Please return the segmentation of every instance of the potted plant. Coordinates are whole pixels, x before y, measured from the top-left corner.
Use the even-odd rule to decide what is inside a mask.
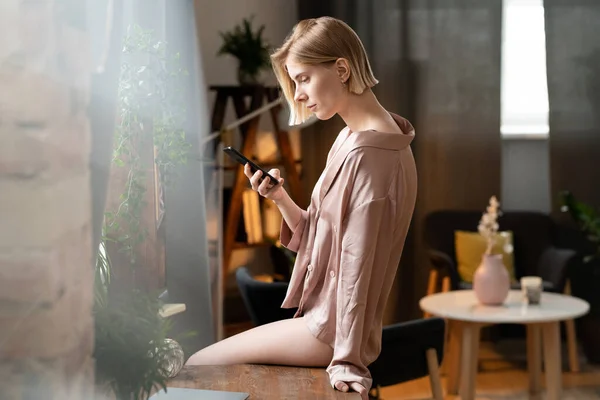
[[[155,391],[166,390],[167,380],[177,374],[183,365],[184,359],[183,351],[177,342],[167,337],[171,329],[170,320],[160,317],[159,312],[162,305],[158,296],[135,289],[117,293],[108,290],[111,283],[110,274],[110,260],[106,253],[103,241],[97,255],[94,290],[95,298],[93,311],[95,328],[94,337],[95,380],[98,393],[101,397],[113,398],[117,400],[145,400]]]
[[[600,212],[589,205],[577,200],[572,193],[566,191],[561,193],[561,211],[569,214],[571,218],[577,225],[582,236],[574,246],[581,255],[580,262],[572,266],[568,271],[568,275],[571,286],[571,294],[584,300],[590,304],[590,312],[578,320],[578,331],[584,353],[588,361],[592,363],[600,363],[600,342],[597,338],[600,326]]]
[[[268,68],[270,64],[269,53],[269,46],[262,37],[265,26],[261,25],[255,33],[252,27],[252,22],[253,16],[249,19],[243,19],[242,23],[237,25],[230,31],[219,33],[223,40],[223,43],[216,55],[228,54],[237,58],[238,62],[237,78],[240,85],[246,85],[259,84],[259,75],[262,69]]]

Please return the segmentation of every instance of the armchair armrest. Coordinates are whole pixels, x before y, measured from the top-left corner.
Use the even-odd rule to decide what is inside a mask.
[[[449,276],[451,281],[451,287],[453,291],[459,288],[460,278],[458,274],[457,268],[454,262],[448,254],[437,250],[429,249],[427,251],[428,257],[434,269],[435,269],[439,272],[441,276]]]
[[[553,291],[560,293],[564,291],[567,275],[569,265],[577,260],[577,255],[576,251],[569,249],[562,249],[554,247],[549,247],[541,254],[538,266],[538,275],[546,282],[552,283]]]

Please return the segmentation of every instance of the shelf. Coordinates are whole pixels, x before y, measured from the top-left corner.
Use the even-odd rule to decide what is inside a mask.
[[[160,311],[159,310],[159,315],[163,318],[167,318],[180,313],[184,312],[186,309],[186,305],[182,303],[172,303],[168,304],[164,304]]]
[[[249,317],[242,299],[235,289],[229,287],[236,281],[231,273],[230,267],[233,251],[241,249],[267,249],[275,243],[267,237],[275,235],[275,227],[270,225],[269,235],[263,238],[260,243],[246,243],[248,234],[244,232],[243,207],[244,192],[248,187],[248,180],[237,164],[228,165],[228,161],[218,162],[213,160],[208,168],[219,170],[211,176],[220,176],[222,187],[223,210],[222,221],[222,239],[221,280],[223,297],[221,306],[225,335],[250,328]],[[253,155],[257,139],[257,133],[262,117],[270,117],[278,151],[270,154],[261,161],[252,160],[267,170],[273,167],[282,169],[282,174],[285,178],[290,195],[297,203],[303,196],[300,178],[303,162],[300,156],[294,156],[290,138],[290,131],[280,129],[278,117],[281,105],[277,105],[268,112],[259,115],[238,127],[240,142],[238,149],[242,154]],[[233,104],[236,118],[241,118],[261,108],[265,100],[272,103],[282,95],[277,87],[220,85],[210,86],[210,90],[216,92],[211,119],[211,132],[219,131],[223,128],[227,109],[231,101]],[[222,140],[215,140],[213,150],[215,150]],[[256,202],[252,199],[250,211],[254,211]],[[260,239],[259,235],[250,235],[252,239]],[[259,205],[264,205],[263,200],[259,198]],[[265,276],[264,279],[274,279]],[[252,218],[253,223],[258,219]]]

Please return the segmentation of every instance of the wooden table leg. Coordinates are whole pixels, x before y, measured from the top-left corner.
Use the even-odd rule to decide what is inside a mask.
[[[542,343],[541,326],[537,324],[527,324],[527,359],[529,378],[529,390],[531,395],[538,395],[541,391],[542,356]]]
[[[443,400],[443,394],[441,381],[439,368],[439,364],[437,354],[435,349],[428,349],[426,353],[431,389],[434,400]]]
[[[578,355],[576,334],[575,323],[575,319],[565,320],[565,326],[566,330],[568,354],[569,358],[569,366],[571,372],[580,372],[580,367]]]
[[[544,361],[546,380],[546,388],[547,394],[546,398],[549,400],[560,400],[562,393],[562,378],[560,338],[560,327],[559,322],[543,323],[543,339]]]
[[[458,395],[460,374],[461,356],[461,331],[462,327],[460,322],[448,320],[448,338],[447,343],[448,345],[445,351],[444,362],[443,360],[444,371],[447,375],[446,388],[447,395]]]
[[[480,338],[480,332],[481,326],[476,323],[468,323],[464,322],[462,326],[461,373],[461,383],[460,394],[462,400],[475,400],[475,384],[477,372],[478,351]]]

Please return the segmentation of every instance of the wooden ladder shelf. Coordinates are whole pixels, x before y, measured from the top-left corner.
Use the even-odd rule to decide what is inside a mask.
[[[237,119],[240,118],[262,107],[265,99],[269,102],[276,100],[279,96],[278,88],[258,85],[250,86],[210,86],[210,90],[217,92],[212,115],[211,130],[216,131],[222,129],[228,100],[232,99]],[[222,267],[223,285],[224,290],[232,252],[238,245],[235,240],[242,209],[242,200],[243,192],[248,186],[248,180],[243,171],[243,166],[237,166],[235,170],[235,175],[230,202],[224,225],[223,240],[223,263]],[[281,157],[278,161],[286,169],[282,174],[289,185],[291,197],[297,202],[302,198],[300,179],[296,167],[288,132],[280,129],[277,117],[281,109],[281,104],[270,109],[270,113],[276,141]],[[260,115],[240,125],[242,146],[238,150],[252,160],[252,149],[255,142],[260,119]],[[251,97],[250,106],[247,107],[245,99]],[[214,150],[217,148],[219,141],[215,141]]]

